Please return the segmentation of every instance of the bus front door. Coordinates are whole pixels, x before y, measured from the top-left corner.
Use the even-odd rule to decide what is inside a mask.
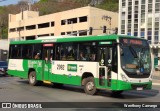
[[[109,63],[110,64],[112,59],[111,58],[111,53],[110,48],[104,47],[99,47],[99,52],[98,50],[99,55],[98,53],[99,57],[99,69],[98,73],[99,71],[98,75],[99,73],[99,78],[98,83],[99,87],[106,88],[111,86],[110,82],[111,84],[111,78],[110,80],[111,76],[111,72],[109,67]]]
[[[53,53],[53,46],[47,47],[49,46],[45,46],[45,48],[43,45],[43,57],[44,63],[43,67],[44,65],[43,72],[43,80],[47,80],[45,81],[50,80],[51,70],[52,62],[52,58],[54,54]]]

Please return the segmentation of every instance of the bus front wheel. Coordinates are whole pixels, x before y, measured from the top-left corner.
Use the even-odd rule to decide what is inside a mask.
[[[33,86],[35,86],[39,84],[40,82],[41,81],[37,81],[36,78],[36,73],[37,72],[33,71],[29,73],[29,84]]]
[[[92,77],[86,77],[88,78],[84,78],[84,90],[86,94],[92,95],[96,94],[97,91],[95,85],[94,78]]]

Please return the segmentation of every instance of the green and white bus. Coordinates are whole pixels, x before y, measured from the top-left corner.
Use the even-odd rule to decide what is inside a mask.
[[[17,77],[28,79],[31,85],[38,85],[45,81],[51,82],[56,86],[60,86],[64,84],[70,85],[83,86],[85,93],[92,95],[96,93],[97,89],[111,90],[113,93],[118,94],[126,90],[143,90],[152,88],[152,71],[151,54],[149,45],[147,40],[131,36],[117,35],[101,35],[97,36],[63,37],[51,37],[53,36],[39,38],[35,40],[15,41],[10,42],[9,57],[8,74],[14,76],[19,76]]]

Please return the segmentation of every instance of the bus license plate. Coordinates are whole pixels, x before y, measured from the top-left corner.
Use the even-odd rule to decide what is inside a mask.
[[[143,87],[138,87],[137,90],[143,90]]]

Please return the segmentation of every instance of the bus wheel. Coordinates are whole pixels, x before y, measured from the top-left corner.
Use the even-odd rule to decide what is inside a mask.
[[[34,86],[38,85],[38,81],[36,79],[36,73],[37,72],[33,71],[29,73],[29,84],[33,86]]]
[[[124,91],[112,91],[112,94],[115,95],[119,95]]]
[[[94,78],[92,77],[86,77],[88,78],[84,78],[84,90],[86,94],[92,95],[96,94],[96,90],[97,92],[95,85]]]

